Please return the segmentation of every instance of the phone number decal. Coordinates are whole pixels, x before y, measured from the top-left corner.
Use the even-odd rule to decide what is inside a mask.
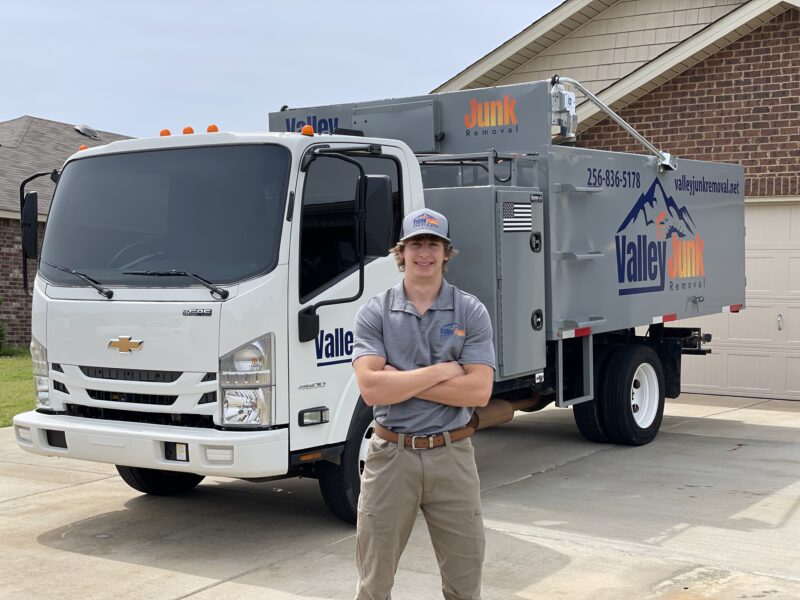
[[[640,173],[633,171],[623,171],[608,169],[587,168],[588,176],[587,185],[592,186],[624,188],[641,188],[641,180]]]

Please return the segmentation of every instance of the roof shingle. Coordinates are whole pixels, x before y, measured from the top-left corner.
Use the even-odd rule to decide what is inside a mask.
[[[0,210],[19,212],[19,184],[33,173],[50,171],[61,168],[65,160],[83,145],[91,147],[102,145],[115,141],[130,138],[124,135],[98,130],[100,140],[95,140],[83,135],[76,130],[75,125],[28,116],[24,116],[0,123]],[[55,186],[49,178],[43,177],[29,184],[28,190],[39,191],[39,213],[47,215]]]

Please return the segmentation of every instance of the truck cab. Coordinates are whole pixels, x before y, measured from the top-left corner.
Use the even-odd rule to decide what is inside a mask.
[[[422,185],[415,156],[403,142],[333,135],[208,133],[117,142],[75,154],[64,164],[54,196],[33,291],[33,350],[37,391],[36,410],[14,418],[17,443],[30,452],[117,464],[124,479],[139,490],[155,494],[186,490],[208,475],[254,479],[275,478],[300,473],[322,457],[336,471],[359,398],[350,362],[354,318],[360,302],[398,282],[400,275],[387,249],[396,241],[404,212],[422,206]]]

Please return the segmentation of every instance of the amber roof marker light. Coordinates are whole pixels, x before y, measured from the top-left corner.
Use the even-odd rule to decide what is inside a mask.
[[[303,135],[308,136],[313,136],[314,134],[314,130],[312,125],[308,125],[303,126],[300,133]]]

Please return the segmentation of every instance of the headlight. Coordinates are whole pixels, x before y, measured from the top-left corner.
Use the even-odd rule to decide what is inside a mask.
[[[30,346],[33,368],[33,373],[36,391],[36,408],[50,408],[49,387],[49,367],[47,359],[47,352],[45,347],[33,338]]]
[[[240,347],[220,358],[220,425],[236,427],[262,427],[272,425],[274,421],[273,408],[273,345],[274,339],[272,334],[266,334]]]

